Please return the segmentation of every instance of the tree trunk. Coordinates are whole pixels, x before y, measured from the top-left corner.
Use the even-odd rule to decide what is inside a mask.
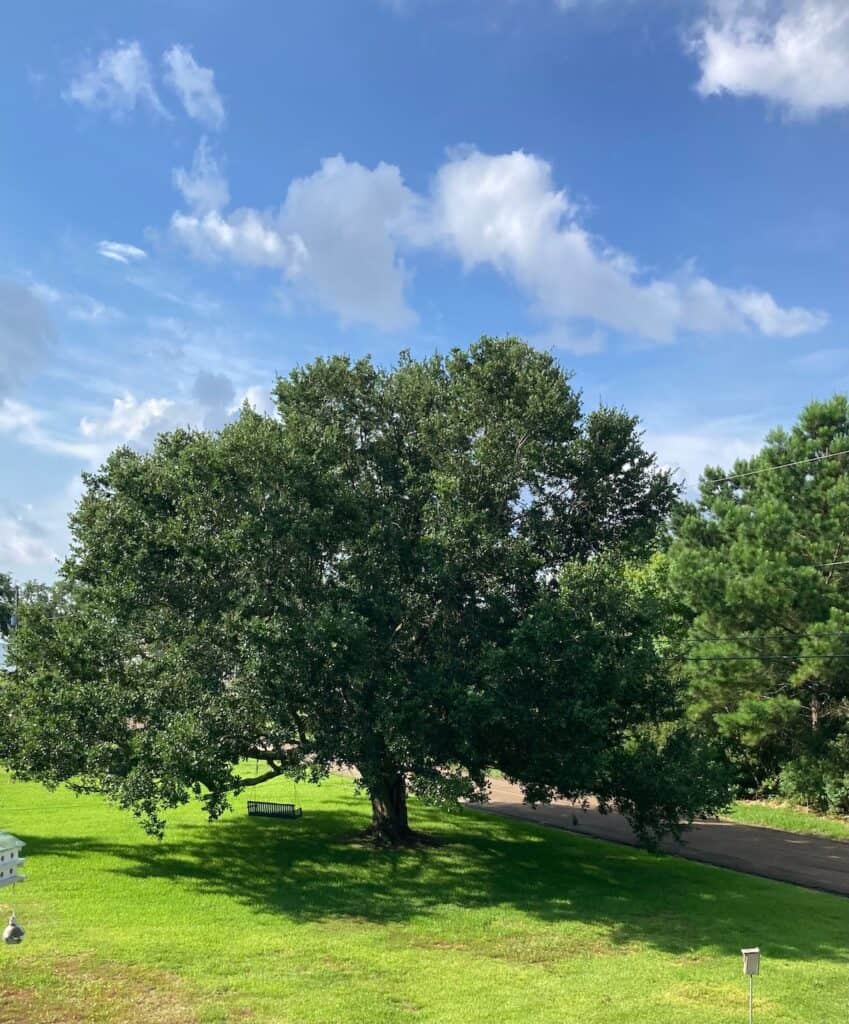
[[[408,823],[405,780],[401,773],[382,777],[373,783],[366,779],[372,806],[372,824],[370,832],[377,842],[393,845],[409,844],[415,837]]]

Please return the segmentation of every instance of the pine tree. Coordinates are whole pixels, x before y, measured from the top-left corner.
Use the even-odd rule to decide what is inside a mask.
[[[684,507],[676,518],[670,556],[670,583],[693,617],[685,650],[691,695],[691,715],[719,732],[738,759],[746,787],[761,792],[779,782],[788,794],[822,808],[849,809],[849,400],[842,394],[807,406],[790,432],[779,429],[769,434],[761,451],[751,459],[738,461],[731,472],[709,467],[702,477],[699,502]]]

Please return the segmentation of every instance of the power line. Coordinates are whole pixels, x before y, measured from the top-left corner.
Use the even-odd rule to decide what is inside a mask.
[[[781,633],[769,634],[742,633],[734,634],[727,634],[704,632],[702,639],[715,639],[724,641],[735,639],[758,640],[783,639],[797,637],[803,637],[816,638],[811,636],[810,629],[815,629],[818,624],[813,622],[808,630],[792,630],[781,627],[775,629],[781,629]],[[841,630],[821,630],[815,636],[849,637],[849,631]],[[696,629],[700,627],[692,627]]]
[[[777,470],[815,463],[828,459],[849,455],[849,449],[843,451],[830,453],[802,460],[795,461],[775,466],[771,466],[730,475],[710,481],[711,484],[717,484]]]
[[[842,654],[828,654],[818,655],[814,654],[802,655],[751,655],[691,656],[680,659],[684,661],[708,662],[715,661],[765,661],[794,662],[810,660],[849,660],[849,653]]]

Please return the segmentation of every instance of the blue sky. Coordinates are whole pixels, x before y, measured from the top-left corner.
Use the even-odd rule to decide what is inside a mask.
[[[56,1],[7,10],[0,46],[4,156],[0,169],[0,567],[20,577],[50,578],[67,544],[65,520],[80,490],[79,476],[122,442],[145,447],[157,432],[183,424],[219,427],[244,398],[265,409],[273,377],[320,354],[341,351],[389,362],[406,346],[419,355],[469,343],[481,334],[518,334],[556,353],[591,407],[600,401],[624,406],[642,418],[650,445],[692,485],[704,463],[726,464],[754,449],[771,426],[790,423],[806,401],[849,388],[846,138],[849,125],[849,5],[840,0],[314,0],[310,4],[184,0],[70,5]]]

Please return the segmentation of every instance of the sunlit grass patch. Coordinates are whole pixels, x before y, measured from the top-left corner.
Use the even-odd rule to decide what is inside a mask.
[[[849,818],[821,815],[803,808],[777,801],[737,801],[726,816],[733,820],[742,823],[774,828],[802,834],[817,835],[849,841]]]
[[[412,804],[413,825],[440,838],[437,847],[377,851],[355,841],[369,814],[348,779],[332,778],[320,787],[299,786],[305,816],[294,821],[247,818],[242,799],[220,822],[208,824],[197,806],[173,813],[164,842],[145,838],[132,818],[94,797],[79,797],[2,779],[0,785],[1,824],[26,840],[29,880],[17,895],[27,940],[19,947],[0,947],[0,1024],[13,1021],[184,1024],[239,1021],[313,1024],[423,1021],[450,1024],[486,1022],[697,1022],[727,1024],[739,1020],[746,993],[739,961],[740,946],[761,944],[765,960],[757,988],[772,1021],[830,1023],[844,1020],[849,900],[474,812],[446,813]],[[288,783],[264,786],[263,798],[291,800]]]

